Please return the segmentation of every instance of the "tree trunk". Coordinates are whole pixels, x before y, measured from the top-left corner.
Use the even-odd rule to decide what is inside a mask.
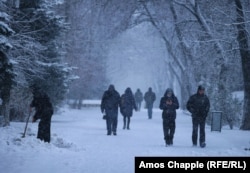
[[[244,101],[243,120],[240,129],[245,130],[250,130],[250,52],[250,48],[248,45],[247,33],[244,22],[245,23],[243,10],[242,5],[240,0],[235,0],[237,16],[237,23],[238,35],[237,39],[239,44],[240,54],[242,63],[242,67],[244,84]]]

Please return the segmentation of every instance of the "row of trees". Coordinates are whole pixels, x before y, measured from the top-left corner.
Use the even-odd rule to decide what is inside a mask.
[[[238,0],[232,1],[201,1],[197,0],[191,1],[179,1],[173,0],[171,1],[141,1],[142,8],[141,13],[142,15],[138,18],[137,22],[150,22],[155,28],[159,35],[164,41],[167,50],[169,54],[168,59],[171,60],[168,67],[172,72],[182,88],[181,91],[181,96],[184,106],[187,99],[198,84],[202,84],[206,86],[208,92],[212,103],[212,110],[219,110],[223,111],[223,123],[229,123],[238,118],[236,115],[243,114],[243,122],[241,129],[250,130],[249,97],[249,86],[250,82],[249,73],[249,49],[248,42],[249,36],[246,31],[250,29],[248,24],[249,18],[243,15],[248,13],[250,1],[242,1]],[[244,90],[245,96],[244,101],[244,108],[242,112],[236,112],[235,107],[236,102],[232,99],[232,92],[236,90]],[[175,66],[172,68],[169,66]]]
[[[168,72],[161,69],[157,70],[158,74],[153,74],[155,78],[154,87],[159,96],[166,88],[166,82],[177,81],[180,88],[180,97],[182,108],[185,108],[185,104],[189,96],[195,91],[198,84],[202,84],[206,87],[212,102],[212,106],[211,110],[218,110],[223,111],[223,122],[228,123],[234,120],[240,121],[243,118],[242,129],[250,129],[249,98],[249,73],[247,69],[249,69],[249,48],[248,43],[249,35],[245,33],[249,30],[249,1],[231,0],[219,1],[213,0],[209,1],[191,0],[193,1],[179,0],[159,0],[155,1],[151,0],[132,0],[124,2],[119,2],[112,0],[100,1],[76,0],[68,3],[68,16],[72,27],[72,33],[77,34],[72,37],[68,34],[68,40],[72,41],[72,45],[69,49],[67,59],[76,64],[81,64],[81,68],[78,69],[78,74],[82,78],[70,89],[75,92],[75,97],[79,97],[79,92],[84,97],[99,97],[109,81],[105,79],[111,72],[121,74],[119,66],[111,70],[105,74],[106,68],[111,65],[105,62],[112,62],[112,60],[107,61],[109,47],[109,43],[121,33],[139,25],[149,26],[148,29],[154,28],[154,33],[157,37],[162,39],[164,45],[167,52],[165,59],[160,62]],[[245,95],[243,112],[239,112],[239,102],[232,97],[232,91],[243,90]],[[115,57],[113,63],[118,62],[119,57]],[[156,62],[151,60],[153,65]],[[166,79],[161,79],[164,75]]]

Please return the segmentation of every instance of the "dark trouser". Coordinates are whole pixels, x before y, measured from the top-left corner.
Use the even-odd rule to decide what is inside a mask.
[[[50,133],[51,121],[49,120],[44,121],[46,120],[40,120],[38,128],[38,131],[37,138],[45,142],[51,143],[50,142]]]
[[[125,129],[127,127],[127,129],[129,129],[130,121],[130,117],[128,116],[123,116],[123,120],[124,124],[123,129]],[[127,125],[128,126],[126,126],[126,125]]]
[[[107,128],[108,134],[111,134],[111,132],[116,133],[118,121],[118,115],[117,111],[113,110],[108,110],[107,112],[106,110],[107,117],[106,122],[107,120]]]
[[[198,127],[199,129],[199,143],[200,145],[204,143],[205,143],[205,123],[206,119],[204,118],[194,117],[196,118],[192,118],[193,129],[192,134],[192,139],[193,145],[197,145],[198,133]]]
[[[173,144],[173,140],[175,131],[176,123],[175,125],[175,120],[173,120],[163,119],[163,126],[164,138],[166,142],[167,145],[171,145]]]
[[[152,113],[153,105],[149,104],[147,106],[148,114],[148,118],[151,119],[152,119],[152,115],[153,111]]]
[[[141,108],[141,102],[136,102],[136,105],[139,112]]]

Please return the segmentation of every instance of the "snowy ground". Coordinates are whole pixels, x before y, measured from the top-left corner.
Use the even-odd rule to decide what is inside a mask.
[[[230,130],[228,126],[223,127],[221,132],[211,132],[211,127],[206,125],[206,138],[207,148],[192,147],[191,136],[192,126],[190,117],[182,111],[178,110],[174,143],[173,147],[165,147],[163,137],[161,111],[157,109],[154,110],[152,120],[148,120],[146,110],[134,113],[131,122],[131,130],[122,130],[122,115],[119,116],[117,136],[107,136],[105,122],[102,118],[100,108],[84,108],[80,110],[69,109],[65,107],[60,112],[52,117],[52,140],[50,144],[42,142],[36,138],[38,123],[29,123],[26,138],[21,138],[24,129],[25,123],[16,123],[12,122],[10,127],[0,128],[0,171],[6,173],[101,173],[109,173],[113,172],[126,173],[130,173],[134,172],[134,157],[139,156],[235,156],[250,157],[250,152],[243,149],[250,146],[250,131],[243,131],[236,129]]]

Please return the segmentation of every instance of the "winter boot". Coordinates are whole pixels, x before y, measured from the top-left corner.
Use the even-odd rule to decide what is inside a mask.
[[[173,139],[170,139],[169,144],[169,145],[173,145]]]
[[[126,127],[126,120],[124,118],[124,122],[123,129],[127,128]]]
[[[129,122],[127,125],[127,130],[130,130],[129,126]]]
[[[206,143],[204,142],[200,144],[201,149],[202,148],[205,148],[206,147]]]
[[[170,145],[170,141],[169,136],[166,136],[165,139],[166,146],[169,146]]]

